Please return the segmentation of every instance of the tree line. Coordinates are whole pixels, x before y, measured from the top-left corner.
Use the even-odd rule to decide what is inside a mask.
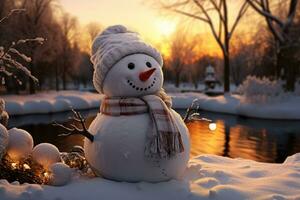
[[[218,45],[222,53],[222,73],[225,93],[230,91],[230,82],[238,84],[248,75],[268,76],[274,79],[284,79],[286,82],[285,87],[286,91],[293,91],[300,72],[300,6],[297,0],[242,0],[238,1],[218,0],[180,0],[176,1],[160,0],[161,8],[165,11],[184,16],[207,25],[215,41]],[[191,80],[200,71],[202,60],[209,60],[211,56],[203,54],[192,62],[187,61],[185,57],[179,54],[193,54],[194,48],[189,47],[201,44],[205,39],[199,39],[197,44],[192,40],[180,40],[191,44],[178,44],[178,38],[187,37],[189,36],[178,35],[179,30],[173,35],[175,36],[171,42],[170,68],[172,68],[175,75],[174,77],[177,87],[181,76],[187,77],[183,72],[184,67]],[[234,34],[244,18],[250,18],[254,16],[261,21],[255,33],[250,39],[243,38],[243,33]],[[229,4],[235,4],[240,6],[229,9]],[[217,57],[212,60],[218,63]],[[230,16],[235,16],[230,21]]]
[[[27,91],[34,94],[36,90],[49,89],[54,89],[59,90],[68,88],[68,83],[87,85],[91,80],[93,69],[89,59],[88,49],[83,49],[81,43],[90,43],[95,35],[100,29],[100,25],[94,23],[88,24],[85,28],[87,33],[85,37],[87,41],[83,41],[81,31],[83,29],[79,24],[76,18],[65,12],[57,0],[0,0],[0,19],[7,17],[6,21],[0,24],[0,46],[9,47],[13,42],[21,39],[34,38],[39,37],[44,39],[43,45],[31,44],[17,46],[16,48],[29,57],[32,62],[27,63],[22,60],[17,61],[26,66],[31,72],[31,74],[39,80],[38,85],[32,79],[25,76],[20,71],[16,71],[13,77],[3,73],[0,77],[3,77],[1,87],[7,93],[18,93],[22,91]],[[10,17],[10,12],[19,8],[22,12],[15,13]]]
[[[184,23],[180,24],[170,38],[166,41],[169,45],[169,55],[165,56],[165,79],[173,81],[178,88],[182,81],[190,81],[197,87],[200,80],[204,79],[205,68],[210,64],[215,67],[220,80],[223,80],[225,93],[230,91],[230,83],[239,84],[249,75],[266,76],[272,79],[286,79],[286,91],[293,91],[300,74],[300,5],[297,0],[241,0],[237,1],[215,0],[180,0],[176,1],[160,0],[160,7],[166,12],[193,19],[192,27],[200,27],[198,23],[206,24],[221,53],[217,55],[205,53],[206,37],[200,34],[190,34],[189,27],[185,28]],[[39,37],[44,38],[43,45],[32,43],[25,45],[18,45],[18,49],[30,58],[31,63],[17,58],[19,63],[24,64],[39,81],[38,86],[32,79],[22,75],[23,72],[16,71],[14,77],[6,74],[1,74],[0,90],[9,93],[17,93],[25,91],[29,93],[34,93],[38,90],[49,89],[66,89],[81,85],[91,85],[93,69],[90,59],[89,50],[91,42],[101,29],[99,23],[91,23],[83,27],[78,22],[76,18],[65,12],[58,0],[0,0],[0,19],[9,16],[0,26],[0,46],[9,47],[13,42],[22,39]],[[255,19],[256,26],[249,39],[248,33],[240,30],[239,26],[244,23],[252,23],[250,19]],[[15,9],[23,10],[10,17],[10,12]],[[235,2],[238,7],[231,8]]]

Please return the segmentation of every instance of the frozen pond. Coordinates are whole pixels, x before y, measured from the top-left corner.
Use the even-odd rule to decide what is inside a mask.
[[[191,136],[191,156],[195,156],[203,153],[220,155],[234,158],[238,157],[266,162],[275,162],[279,163],[284,161],[286,157],[295,153],[300,152],[300,121],[261,120],[257,119],[243,118],[231,115],[226,115],[209,112],[201,111],[201,116],[213,120],[217,125],[216,130],[212,131],[208,128],[208,123],[201,121],[195,121],[187,123]],[[12,117],[9,122],[9,127],[18,127],[26,130],[31,133],[36,144],[43,142],[48,142],[56,145],[62,151],[69,151],[75,145],[83,145],[82,136],[58,137],[59,129],[50,124],[54,120],[68,124],[68,119],[73,113],[63,113],[44,115],[32,115]],[[86,122],[88,126],[94,118],[98,110],[90,110],[86,111],[81,111],[82,115],[87,119]],[[179,111],[182,114],[186,113],[183,109]]]

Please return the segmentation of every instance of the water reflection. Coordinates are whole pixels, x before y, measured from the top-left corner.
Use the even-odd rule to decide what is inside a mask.
[[[269,162],[283,162],[287,156],[300,152],[300,121],[261,120],[245,118],[229,115],[225,115],[201,111],[201,116],[212,120],[216,125],[216,130],[209,130],[209,122],[205,121],[195,121],[187,123],[191,137],[191,156],[195,156],[201,154],[213,154],[235,158],[239,157],[258,161]],[[33,135],[35,144],[43,142],[49,142],[57,146],[62,151],[69,151],[75,145],[83,145],[83,136],[58,137],[59,131],[58,127],[52,127],[51,122],[55,120],[61,122],[65,122],[65,126],[69,123],[68,118],[73,114],[70,112],[50,115],[36,115],[10,118],[9,127],[19,127],[25,129]],[[80,111],[86,119],[87,127],[94,118],[98,110],[91,110],[87,111]],[[185,111],[178,111],[183,115]]]
[[[208,125],[210,124],[199,121],[194,121],[187,124],[190,131],[192,147],[191,155],[194,156],[203,153],[211,153],[224,156],[236,158],[240,157],[253,160],[267,162],[283,162],[286,158],[286,157],[295,153],[300,152],[300,125],[299,121],[260,120],[254,119],[240,118],[235,116],[212,113],[202,111],[201,113],[203,117],[213,119],[217,125],[217,129],[214,131],[209,130]]]

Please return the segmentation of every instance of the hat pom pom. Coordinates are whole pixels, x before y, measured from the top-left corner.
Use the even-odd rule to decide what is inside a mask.
[[[123,33],[130,32],[125,26],[121,25],[113,25],[115,26],[111,26],[106,29],[102,34],[102,35],[113,34]]]
[[[125,26],[121,25],[114,25],[109,27],[97,36],[94,40],[92,46],[92,55],[94,55],[100,46],[102,43],[103,45],[103,39],[111,34],[128,33],[130,32],[131,33]],[[93,63],[93,58],[92,61]]]

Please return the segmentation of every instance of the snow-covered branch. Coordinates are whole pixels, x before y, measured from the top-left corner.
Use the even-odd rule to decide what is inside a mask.
[[[38,79],[34,76],[31,73],[23,64],[17,61],[16,62],[16,58],[20,58],[24,60],[24,61],[28,63],[32,61],[32,59],[28,56],[20,52],[17,48],[18,45],[33,42],[40,44],[43,44],[44,40],[43,38],[40,37],[29,39],[23,39],[19,40],[16,42],[12,42],[10,46],[7,48],[2,47],[4,46],[0,46],[0,61],[1,67],[0,72],[1,72],[11,77],[12,73],[10,70],[16,69],[22,72],[27,76],[31,78],[34,82],[38,83]],[[16,56],[12,56],[11,54],[12,53]]]
[[[17,61],[18,58],[20,58],[26,62],[28,63],[32,61],[31,57],[28,56],[18,50],[17,47],[19,45],[33,42],[39,44],[43,44],[45,38],[37,37],[33,38],[21,39],[16,42],[12,42],[10,46],[6,48],[2,46],[0,46],[0,72],[1,74],[5,74],[7,76],[12,76],[13,74],[13,70],[17,70],[22,71],[25,75],[29,77],[36,83],[38,83],[38,79],[34,76],[31,73],[23,64]],[[0,24],[11,17],[12,15],[27,11],[24,9],[12,9],[6,16],[1,19],[0,20]],[[13,76],[13,77],[17,79],[20,84],[20,80],[15,76]],[[14,56],[11,55],[12,52]],[[3,78],[2,81],[4,80]]]
[[[1,19],[0,20],[0,24],[4,22],[5,20],[9,19],[12,15],[16,14],[27,11],[24,9],[14,9],[10,11],[10,13]]]

